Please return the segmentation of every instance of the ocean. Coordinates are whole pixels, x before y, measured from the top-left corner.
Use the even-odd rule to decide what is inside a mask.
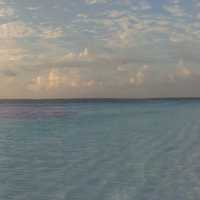
[[[169,100],[164,100],[64,100],[47,100],[27,101],[23,100],[9,101],[0,101],[0,200],[200,200],[200,100],[183,100],[179,99]]]

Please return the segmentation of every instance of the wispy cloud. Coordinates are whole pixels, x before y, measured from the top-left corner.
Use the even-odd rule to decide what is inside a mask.
[[[23,48],[18,45],[15,40],[10,39],[8,40],[0,40],[1,43],[0,48],[0,69],[5,69],[9,67],[14,67],[14,68],[19,64],[20,64],[24,56],[26,55],[27,51]]]
[[[176,82],[182,79],[183,80],[192,79],[194,78],[193,74],[194,75],[193,71],[188,67],[186,66],[185,65],[183,61],[183,60],[180,59],[178,64],[175,69],[173,73],[170,73],[168,76],[168,80],[171,82]]]
[[[143,11],[148,10],[152,8],[151,4],[147,1],[142,0],[142,1],[135,2],[135,4],[130,8],[134,11]]]
[[[85,0],[86,3],[90,5],[97,4],[102,4],[107,3],[113,1],[111,0]]]
[[[2,17],[7,18],[5,17],[10,17],[15,15],[15,10],[11,7],[7,5],[5,1],[0,1],[0,19]]]
[[[187,15],[187,14],[184,8],[181,6],[180,1],[179,1],[173,0],[175,1],[171,1],[173,2],[167,5],[164,5],[163,7],[165,11],[166,11],[172,15],[176,17],[182,17]]]
[[[10,8],[5,8],[7,7],[3,8],[5,7],[1,8],[0,9],[0,17],[4,17],[13,16],[15,13],[14,9]]]
[[[87,48],[84,48],[83,51],[82,51],[78,53],[70,52],[65,54],[61,59],[61,61],[82,61],[80,60],[85,61],[89,61],[93,59],[94,57],[94,55],[90,53],[89,52]]]
[[[55,39],[60,38],[64,36],[64,30],[63,32],[62,28],[42,28],[41,38],[42,37],[44,39]]]
[[[33,29],[29,27],[24,23],[21,21],[12,21],[14,22],[5,23],[0,25],[0,39],[6,39],[19,38],[23,38],[29,36],[33,33]]]

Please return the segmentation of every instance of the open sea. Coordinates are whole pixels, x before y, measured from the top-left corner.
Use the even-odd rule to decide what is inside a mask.
[[[175,99],[173,100],[84,100],[52,100],[25,101],[21,100],[15,101],[0,101],[0,200],[200,200],[200,100],[193,100]]]

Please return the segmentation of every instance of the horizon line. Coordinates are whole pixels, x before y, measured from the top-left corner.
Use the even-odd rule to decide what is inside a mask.
[[[99,101],[119,101],[117,100],[121,101],[125,100],[130,101],[151,100],[200,100],[200,96],[198,97],[155,97],[133,98],[129,98],[123,97],[119,98],[113,97],[99,97],[101,98],[95,97],[88,97],[80,98],[82,97],[74,98],[0,98],[0,101],[81,101],[96,101],[94,100]]]

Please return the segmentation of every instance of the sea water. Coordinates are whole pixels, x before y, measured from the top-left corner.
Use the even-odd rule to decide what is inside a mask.
[[[190,200],[200,200],[200,101],[196,100],[128,101],[81,101],[68,101],[1,101],[0,106],[0,200]]]

